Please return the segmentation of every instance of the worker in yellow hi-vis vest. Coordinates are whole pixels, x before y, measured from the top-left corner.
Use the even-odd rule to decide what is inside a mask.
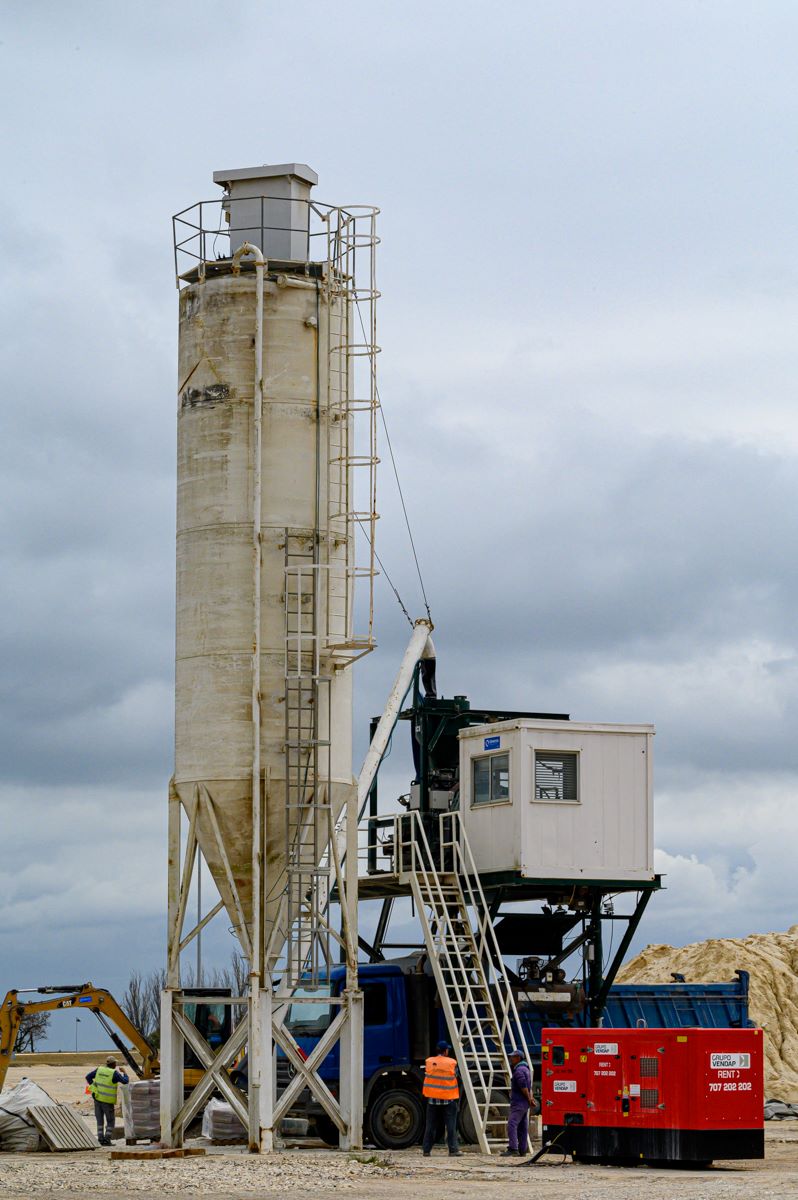
[[[429,1156],[438,1132],[439,1119],[442,1114],[445,1120],[449,1156],[460,1156],[457,1139],[457,1119],[459,1107],[459,1090],[456,1061],[451,1054],[451,1047],[447,1041],[440,1041],[437,1046],[438,1054],[426,1059],[423,1086],[423,1094],[427,1101],[426,1122],[423,1143],[423,1156]]]
[[[100,1145],[110,1146],[115,1124],[115,1108],[119,1083],[126,1084],[130,1081],[126,1073],[117,1069],[117,1061],[112,1055],[106,1059],[106,1065],[96,1068],[86,1076],[94,1102],[95,1116],[97,1124],[97,1134]]]

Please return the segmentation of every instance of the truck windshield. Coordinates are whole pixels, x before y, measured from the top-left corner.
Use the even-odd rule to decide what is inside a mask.
[[[303,988],[297,989],[285,1023],[290,1032],[295,1036],[321,1036],[328,1027],[332,1016],[332,1005],[323,1001],[331,994],[329,983],[311,991]],[[313,1001],[307,1000],[303,1001],[302,997],[314,997]]]

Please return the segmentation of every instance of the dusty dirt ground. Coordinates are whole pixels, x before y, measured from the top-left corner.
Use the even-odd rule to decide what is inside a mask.
[[[105,1200],[152,1200],[166,1196],[201,1197],[205,1200],[247,1200],[267,1196],[309,1200],[337,1192],[355,1200],[438,1200],[440,1196],[506,1200],[510,1191],[548,1200],[749,1200],[798,1198],[798,1122],[774,1122],[767,1125],[765,1161],[716,1164],[707,1171],[582,1166],[552,1158],[528,1168],[519,1160],[488,1158],[466,1151],[461,1159],[450,1160],[441,1147],[425,1160],[418,1149],[399,1153],[371,1151],[349,1154],[315,1148],[294,1148],[266,1156],[250,1156],[240,1148],[209,1148],[206,1157],[180,1160],[113,1162],[107,1150],[63,1155],[40,1153],[33,1155],[0,1154],[0,1195],[6,1200],[62,1195]],[[16,1069],[6,1082],[8,1087],[27,1073],[56,1099],[87,1110],[81,1081],[88,1067],[63,1066]]]

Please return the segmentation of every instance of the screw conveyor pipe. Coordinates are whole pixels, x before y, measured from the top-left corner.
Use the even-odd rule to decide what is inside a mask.
[[[260,871],[262,851],[262,805],[260,781],[261,723],[261,600],[262,544],[261,516],[262,504],[262,450],[264,286],[266,261],[260,248],[245,241],[235,252],[233,259],[233,272],[238,274],[242,257],[254,257],[256,274],[255,353],[255,368],[253,402],[253,525],[252,542],[253,564],[253,600],[252,681],[252,788],[253,868],[252,925],[250,974],[257,977],[259,987],[262,972]]]

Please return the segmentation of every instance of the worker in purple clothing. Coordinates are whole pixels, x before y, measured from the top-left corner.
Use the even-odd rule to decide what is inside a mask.
[[[508,1149],[504,1152],[504,1156],[524,1156],[528,1151],[528,1125],[530,1109],[533,1105],[531,1068],[524,1060],[522,1052],[514,1048],[508,1055],[512,1072],[511,1079],[510,1108],[508,1120]]]

